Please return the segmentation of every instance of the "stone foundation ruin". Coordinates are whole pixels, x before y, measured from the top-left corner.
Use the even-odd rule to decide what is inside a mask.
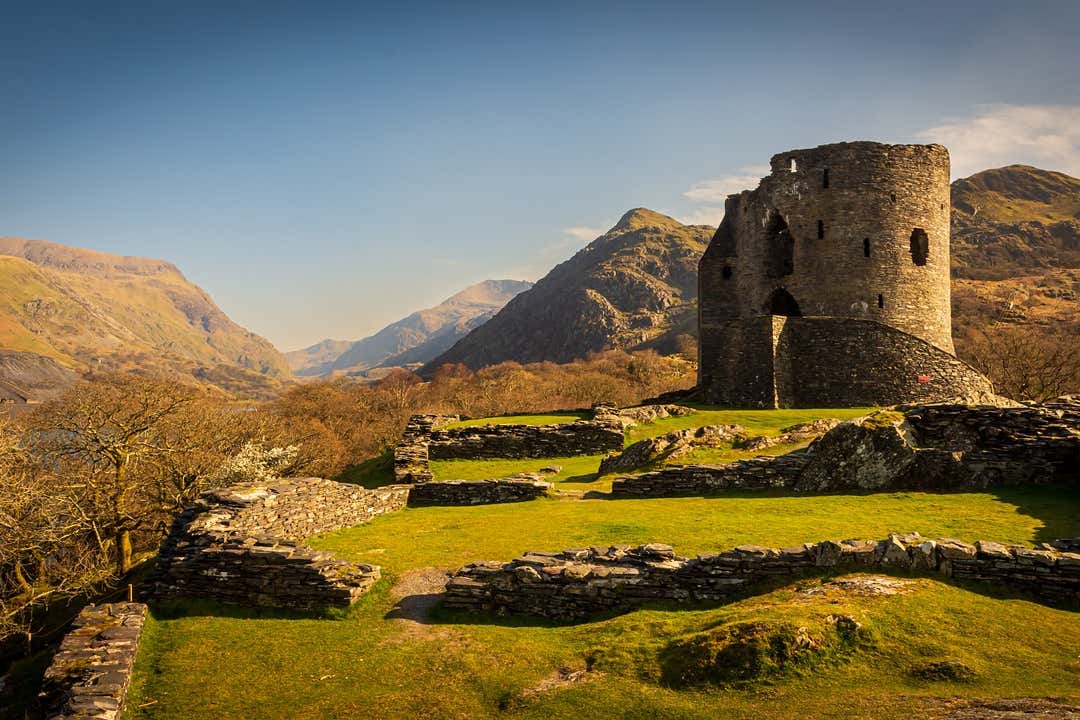
[[[398,485],[372,490],[316,478],[281,480],[269,485],[236,486],[208,493],[177,517],[159,553],[156,569],[148,582],[148,595],[153,598],[186,597],[205,598],[229,604],[301,609],[345,607],[353,603],[379,579],[378,566],[344,561],[302,543],[313,535],[364,523],[377,516],[406,506],[409,489]]]
[[[617,477],[612,484],[613,497],[659,497],[706,494],[732,489],[787,489],[795,492],[886,491],[906,489],[962,489],[1023,484],[1041,484],[1080,481],[1080,398],[1066,397],[1040,405],[1016,407],[972,406],[953,404],[917,406],[900,413],[889,411],[839,424],[807,448],[777,457],[766,456],[719,465],[674,466],[636,475]]]
[[[507,563],[477,562],[464,566],[447,581],[445,607],[458,610],[545,618],[562,622],[582,621],[596,614],[627,611],[653,601],[716,602],[744,594],[782,578],[841,570],[860,571],[887,568],[996,585],[1056,603],[1080,604],[1080,554],[1074,540],[1040,545],[1037,549],[980,541],[973,545],[952,539],[931,540],[909,533],[874,542],[856,540],[826,541],[784,548],[743,545],[719,554],[704,554],[690,559],[678,556],[670,546],[658,544],[585,548],[554,553],[530,552]]]

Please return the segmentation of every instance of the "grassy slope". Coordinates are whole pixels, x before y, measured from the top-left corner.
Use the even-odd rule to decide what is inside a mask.
[[[720,607],[682,610],[653,608],[615,618],[565,627],[438,613],[425,625],[401,619],[390,588],[419,568],[452,568],[477,559],[508,559],[524,551],[614,543],[671,542],[682,555],[720,549],[746,542],[786,545],[829,537],[883,537],[887,532],[917,530],[926,535],[1025,543],[1080,534],[1080,493],[1047,487],[981,493],[841,495],[806,497],[746,493],[719,497],[624,501],[561,499],[485,507],[411,509],[312,541],[342,557],[381,564],[384,579],[349,612],[325,619],[187,603],[155,616],[148,625],[125,718],[443,718],[712,717],[797,718],[818,716],[884,718],[923,716],[921,697],[1063,695],[1080,685],[1080,621],[1075,613],[1047,608],[1022,599],[996,598],[935,581],[921,580],[917,592],[902,597],[813,600],[788,589]],[[811,673],[741,689],[672,691],[658,683],[661,650],[670,639],[731,621],[784,619],[816,626],[827,613],[851,613],[870,630],[875,643],[846,664],[825,664]],[[980,674],[974,684],[929,683],[912,679],[906,669],[921,659],[963,660]],[[587,657],[595,660],[599,678],[583,685],[526,698],[521,693],[563,667],[583,668]],[[766,433],[803,419],[796,411],[740,413],[740,424]],[[634,437],[696,420],[677,418],[633,430]],[[734,411],[696,415],[697,423],[733,422]]]

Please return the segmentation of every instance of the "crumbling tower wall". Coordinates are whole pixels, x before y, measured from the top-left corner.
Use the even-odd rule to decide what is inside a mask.
[[[766,407],[926,401],[990,389],[989,382],[955,358],[951,333],[949,231],[949,153],[940,145],[888,145],[860,141],[785,152],[771,158],[771,172],[756,189],[728,197],[725,216],[699,266],[700,384],[710,402]]]

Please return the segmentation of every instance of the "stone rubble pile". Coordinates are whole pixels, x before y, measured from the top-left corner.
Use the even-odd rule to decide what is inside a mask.
[[[594,418],[598,420],[609,420],[617,422],[626,427],[649,423],[657,419],[690,415],[696,412],[693,408],[672,404],[651,404],[633,407],[621,408],[609,403],[597,403],[593,408]]]
[[[407,502],[409,487],[393,486],[372,490],[316,478],[280,480],[270,484],[238,486],[208,493],[177,517],[159,553],[157,565],[147,584],[149,597],[201,597],[232,604],[304,609],[349,606],[379,579],[378,566],[344,561],[303,544],[303,540],[317,534],[361,524],[378,515],[404,508]]]
[[[671,460],[687,454],[698,447],[724,447],[741,437],[745,437],[745,428],[738,425],[714,425],[673,431],[656,437],[644,439],[632,444],[620,452],[610,454],[601,460],[598,473],[604,475],[616,472],[628,472],[664,460]]]
[[[113,720],[120,718],[131,679],[139,642],[147,613],[147,606],[141,603],[114,603],[85,606],[74,622],[73,628],[64,638],[45,673],[41,694],[42,703],[48,710],[50,719]]]
[[[677,556],[669,545],[615,546],[567,550],[559,553],[530,552],[507,563],[477,562],[462,567],[446,583],[445,607],[461,610],[540,617],[566,622],[578,621],[599,613],[629,610],[652,601],[698,602],[723,600],[775,579],[820,572],[895,569],[918,574],[938,574],[955,579],[990,583],[1058,603],[1080,604],[1080,555],[1043,544],[1034,549],[981,540],[973,545],[952,539],[930,540],[915,534],[891,535],[883,541],[831,540],[785,548],[743,545],[723,553],[700,555],[691,559]]]

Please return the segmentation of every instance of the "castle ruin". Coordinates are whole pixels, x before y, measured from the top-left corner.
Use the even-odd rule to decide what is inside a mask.
[[[989,381],[955,357],[951,331],[949,240],[950,234],[949,152],[941,145],[891,145],[855,141],[781,153],[771,158],[771,172],[755,189],[727,197],[724,218],[699,264],[700,387],[708,403],[749,407],[831,407],[926,402],[992,391]]]

